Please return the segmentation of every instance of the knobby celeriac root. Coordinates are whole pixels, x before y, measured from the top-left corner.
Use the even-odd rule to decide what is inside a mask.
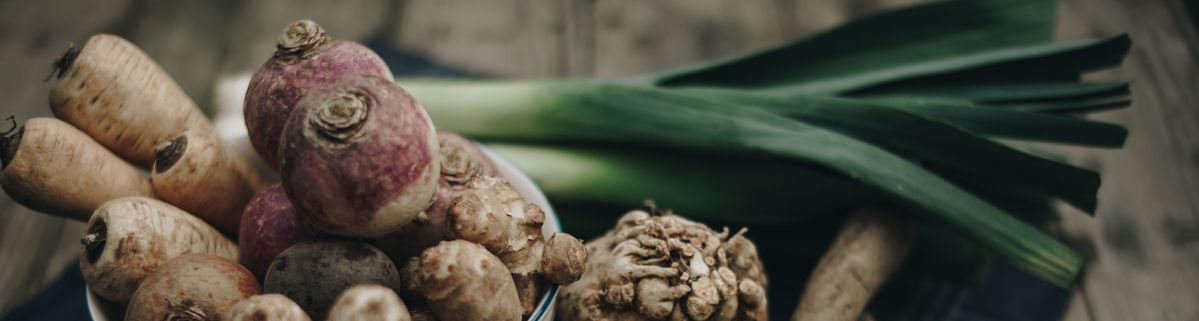
[[[425,300],[429,307],[440,321],[464,321],[481,320],[514,321],[521,320],[523,310],[517,296],[517,290],[509,271],[500,259],[478,244],[463,240],[445,241],[424,251],[420,255],[409,260],[401,272],[405,292],[415,293]]]
[[[254,172],[247,170],[249,166],[244,159],[227,149],[218,137],[194,131],[186,131],[181,135],[159,142],[156,148],[156,159],[152,172],[152,181],[155,191],[159,198],[201,218],[228,235],[237,236],[243,210],[256,191],[253,182],[259,180]]]
[[[261,295],[256,295],[241,301],[232,307],[225,319],[229,321],[312,321],[297,304],[285,296],[280,294],[263,294]]]
[[[910,250],[916,231],[916,224],[907,217],[877,209],[867,208],[853,212],[841,229],[832,245],[813,270],[798,306],[791,319],[795,321],[849,321],[858,320],[870,299],[902,263]]]
[[[756,248],[744,235],[745,230],[731,235],[727,228],[718,233],[704,225],[672,214],[652,215],[643,211],[633,211],[623,216],[615,228],[587,245],[589,253],[586,272],[580,280],[563,288],[558,307],[564,319],[575,320],[767,320],[765,288],[767,283]]]
[[[151,184],[142,173],[69,124],[53,118],[31,118],[23,126],[14,128],[0,135],[0,157],[3,161],[3,167],[0,173],[0,185],[14,200],[34,210],[56,216],[82,221],[87,221],[97,207],[106,202],[120,197],[133,196],[153,197],[154,193]]]
[[[355,286],[343,292],[338,298],[329,312],[328,321],[413,321],[405,304],[395,292],[389,288],[374,284],[364,284]]]
[[[82,239],[83,248],[79,262],[84,279],[91,289],[104,298],[120,303],[128,302],[140,283],[148,276],[169,260],[187,253],[203,253],[234,260],[238,257],[237,245],[201,220],[175,207],[157,200],[141,197],[128,197],[114,200],[100,206],[92,216],[86,235]]]
[[[527,201],[505,180],[492,176],[480,176],[468,182],[448,211],[451,237],[470,241],[481,245],[500,258],[510,271],[517,287],[524,314],[529,315],[534,309],[546,284],[546,280],[563,285],[576,281],[581,277],[588,252],[581,241],[567,234],[555,233],[548,241],[543,238],[541,228],[546,216],[540,207]]]
[[[121,157],[147,169],[153,164],[155,157],[154,144],[161,140],[170,139],[188,129],[216,136],[214,127],[175,81],[147,54],[128,41],[115,35],[99,34],[91,37],[80,51],[70,47],[56,63],[52,75],[57,74],[57,81],[50,90],[49,100],[51,109],[55,116],[75,126]]]

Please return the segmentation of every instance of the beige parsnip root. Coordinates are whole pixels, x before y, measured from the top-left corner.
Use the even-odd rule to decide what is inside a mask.
[[[256,174],[246,170],[248,166],[242,158],[226,148],[217,137],[193,131],[187,131],[181,135],[160,142],[156,148],[156,159],[152,172],[152,181],[155,191],[159,198],[180,208],[202,219],[228,235],[237,236],[242,214],[246,206],[256,191],[252,183],[257,179]]]
[[[832,245],[813,270],[797,309],[790,320],[795,321],[850,321],[859,320],[868,302],[889,277],[898,269],[908,254],[915,236],[916,224],[908,217],[875,208],[867,208],[854,211],[844,224]]]
[[[590,254],[586,272],[580,280],[562,288],[558,309],[562,319],[592,321],[672,320],[709,320],[713,321],[746,320],[763,321],[768,320],[765,290],[767,283],[755,245],[740,232],[732,235],[727,229],[717,232],[706,226],[672,214],[652,215],[643,211],[632,211],[621,218],[614,229],[586,245]]]
[[[343,292],[334,304],[329,313],[328,321],[412,321],[412,318],[405,304],[395,292],[389,288],[375,284],[364,284],[355,286]]]
[[[569,234],[555,233],[548,242],[543,238],[541,228],[546,216],[540,207],[527,201],[504,179],[492,176],[479,176],[466,183],[465,188],[451,205],[448,212],[451,237],[458,238],[479,244],[500,258],[511,272],[519,294],[523,312],[526,317],[535,309],[547,280],[564,285],[578,280],[582,275],[587,256],[587,252],[582,242]]]
[[[150,167],[155,159],[154,144],[159,141],[172,138],[185,130],[191,130],[216,136],[214,127],[175,81],[147,54],[128,41],[115,35],[99,34],[91,37],[80,51],[70,47],[55,64],[52,76],[56,74],[58,80],[51,89],[49,97],[51,109],[55,116],[75,126],[121,157],[143,167]]]
[[[405,291],[418,293],[440,321],[471,321],[475,320],[518,321],[522,316],[522,308],[517,296],[517,290],[510,273],[499,258],[478,244],[463,240],[445,241],[426,250],[418,256],[411,259],[401,272]]]
[[[0,135],[0,157],[3,161],[3,168],[0,172],[0,186],[16,201],[32,209],[52,215],[86,222],[98,206],[106,202],[120,197],[133,196],[153,197],[154,193],[151,184],[139,170],[116,156],[82,132],[66,123],[52,118],[31,118],[21,127],[17,127],[13,119],[14,129]]]
[[[238,256],[237,245],[203,221],[167,203],[145,197],[128,197],[114,200],[100,206],[90,220],[86,235],[82,238],[83,250],[80,256],[80,267],[85,280],[91,289],[104,298],[120,303],[128,302],[140,283],[163,264],[174,258],[187,253],[201,253],[236,260]]]
[[[233,321],[312,321],[309,317],[295,302],[283,295],[279,294],[264,294],[253,296],[239,302],[231,308],[224,320]]]

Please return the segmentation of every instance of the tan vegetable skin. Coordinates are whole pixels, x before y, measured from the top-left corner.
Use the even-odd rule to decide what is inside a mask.
[[[511,273],[518,291],[524,316],[528,316],[535,308],[547,280],[564,285],[579,279],[583,272],[587,254],[582,242],[569,234],[559,233],[553,235],[548,243],[542,236],[541,228],[546,216],[538,205],[527,202],[506,180],[492,176],[480,176],[468,182],[449,209],[450,234],[452,238],[458,238],[479,244],[500,258]]]
[[[853,212],[841,229],[832,245],[812,272],[797,309],[792,316],[792,321],[848,321],[859,320],[868,302],[883,284],[904,261],[915,237],[916,224],[905,217],[877,209],[868,208]]]
[[[152,172],[152,181],[155,191],[159,198],[197,216],[228,235],[237,236],[243,211],[255,192],[254,182],[261,180],[249,168],[246,160],[227,149],[217,137],[194,131],[187,131],[181,135],[160,142],[156,149],[156,159]]]
[[[238,259],[237,245],[216,230],[199,219],[175,207],[157,200],[141,197],[129,197],[111,201],[99,207],[89,222],[88,233],[82,238],[83,248],[79,262],[84,279],[91,289],[102,297],[118,303],[128,302],[141,282],[168,261],[187,253],[203,253],[233,260]]]
[[[355,286],[343,292],[335,302],[329,313],[328,321],[412,321],[412,318],[406,306],[395,292],[389,288],[374,284],[364,284]]]
[[[56,63],[54,73],[58,80],[50,90],[49,99],[51,109],[55,116],[77,127],[117,155],[137,165],[149,168],[155,159],[154,145],[159,141],[172,138],[187,129],[216,136],[214,127],[175,81],[147,54],[125,39],[109,34],[99,34],[91,37],[80,51],[70,47]]]
[[[603,236],[587,244],[589,253],[586,272],[580,280],[564,287],[559,298],[558,311],[563,319],[589,321],[612,320],[768,320],[765,295],[766,279],[755,247],[741,232],[730,236],[728,228],[718,233],[704,225],[672,214],[652,215],[643,211],[633,211],[622,217],[615,228]]]
[[[32,209],[52,215],[86,222],[98,206],[119,197],[136,196],[152,197],[154,193],[151,184],[139,170],[122,160],[89,137],[69,124],[53,118],[31,118],[24,125],[0,136],[0,155],[3,159],[3,169],[0,173],[0,184],[6,193],[19,203]]]
[[[517,290],[510,273],[499,258],[489,252],[480,245],[462,240],[445,241],[426,250],[417,257],[412,258],[401,272],[406,290],[418,293],[424,298],[435,315],[442,321],[465,321],[478,320],[517,321],[521,320],[523,310],[517,295]]]
[[[239,302],[230,309],[225,320],[232,321],[312,321],[297,304],[285,296],[280,294],[263,294],[253,296]]]

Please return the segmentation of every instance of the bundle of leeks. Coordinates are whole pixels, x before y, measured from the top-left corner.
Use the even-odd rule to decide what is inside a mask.
[[[743,224],[791,224],[824,215],[841,214],[858,204],[884,202],[902,207],[929,225],[917,245],[913,260],[936,260],[980,249],[1055,285],[1068,288],[1079,278],[1085,258],[1026,222],[1036,221],[1055,199],[1094,214],[1100,178],[1096,172],[1017,149],[1010,142],[1024,141],[1119,148],[1128,132],[1119,125],[1086,120],[1077,115],[1129,105],[1128,82],[1080,82],[1081,72],[1118,65],[1131,44],[1124,35],[1109,38],[1051,42],[1055,3],[1048,0],[941,1],[870,16],[796,42],[715,63],[614,81],[572,80],[535,81],[398,79],[427,109],[440,129],[455,131],[482,141],[530,175],[556,203],[585,205],[558,210],[570,229],[583,228],[590,212],[568,210],[590,206],[637,207],[645,199],[700,219]],[[787,233],[764,236],[786,243]]]

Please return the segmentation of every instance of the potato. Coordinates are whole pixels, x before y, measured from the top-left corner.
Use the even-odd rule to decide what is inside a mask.
[[[395,290],[399,289],[400,279],[398,270],[389,258],[377,249],[365,243],[338,239],[325,239],[299,243],[283,251],[268,268],[264,283],[264,290],[268,293],[280,293],[292,299],[314,320],[325,320],[329,310],[341,293],[352,286],[362,284],[379,284]]]

